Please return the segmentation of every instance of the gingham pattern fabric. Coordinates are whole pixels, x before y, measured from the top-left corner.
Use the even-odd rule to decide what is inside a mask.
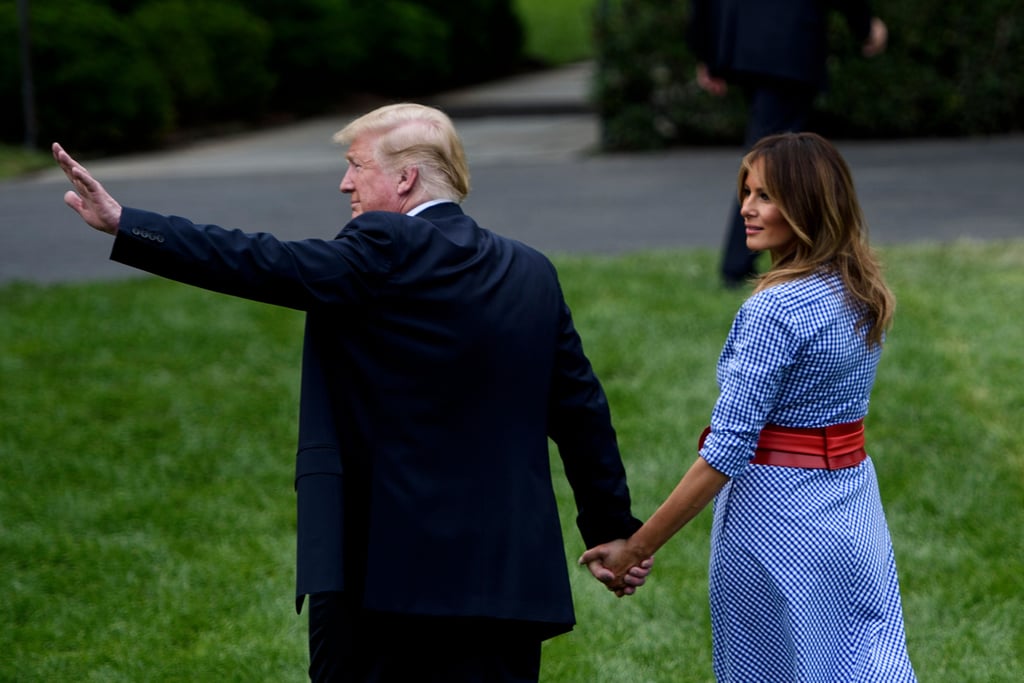
[[[815,427],[854,421],[865,416],[880,350],[869,348],[855,330],[856,314],[846,303],[839,278],[822,274],[770,288],[751,297],[739,310],[717,366],[721,393],[711,417],[712,431],[700,453],[712,466],[733,477],[715,500],[711,547],[710,582],[714,668],[718,683],[832,683],[917,681],[906,651],[901,602],[893,551],[879,494],[874,466],[870,459],[855,467],[835,471],[751,465],[759,431],[766,422],[793,427]]]

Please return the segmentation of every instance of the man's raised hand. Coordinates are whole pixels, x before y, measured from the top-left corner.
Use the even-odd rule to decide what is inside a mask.
[[[64,200],[87,224],[96,229],[109,234],[116,234],[121,216],[122,207],[85,168],[65,151],[60,144],[55,142],[52,146],[52,154],[75,189],[65,193]]]

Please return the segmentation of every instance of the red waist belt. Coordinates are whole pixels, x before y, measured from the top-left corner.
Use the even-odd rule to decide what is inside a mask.
[[[818,428],[796,428],[767,425],[762,429],[752,463],[757,464],[790,467],[836,470],[855,466],[865,460],[863,419],[853,422]],[[699,443],[703,445],[704,436],[710,430],[706,430]]]

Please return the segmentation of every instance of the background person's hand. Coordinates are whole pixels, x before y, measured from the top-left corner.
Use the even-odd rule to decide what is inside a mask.
[[[719,97],[724,96],[728,91],[728,85],[726,80],[711,75],[705,63],[701,62],[696,65],[696,79],[699,87],[714,96]]]
[[[878,55],[885,51],[887,44],[888,33],[886,25],[880,18],[874,17],[871,21],[870,31],[868,37],[862,46],[862,54],[866,57],[873,57]]]

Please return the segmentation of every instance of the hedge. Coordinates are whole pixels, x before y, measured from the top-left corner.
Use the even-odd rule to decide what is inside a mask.
[[[173,99],[156,64],[149,57],[141,37],[113,11],[88,0],[51,1],[31,3],[32,54],[38,131],[43,144],[57,138],[74,146],[86,145],[96,148],[134,148],[153,144],[169,131],[174,117]],[[22,108],[14,105],[22,101],[15,2],[0,0],[0,96],[9,105],[0,109],[0,130],[5,141],[23,140]]]
[[[304,0],[58,0],[29,1],[38,145],[57,138],[77,149],[95,151],[139,149],[164,143],[176,132],[239,123],[250,125],[268,120],[325,112],[359,94],[407,97],[508,74],[522,65],[523,33],[509,0]],[[9,105],[0,112],[0,141],[15,143],[23,140],[22,95],[16,0],[0,0],[0,95]]]
[[[172,97],[177,126],[198,126],[222,121],[259,119],[266,111],[276,81],[268,66],[272,33],[268,23],[233,3],[204,0],[157,0],[141,5],[129,15],[128,22],[142,39],[149,57],[157,66]]]

